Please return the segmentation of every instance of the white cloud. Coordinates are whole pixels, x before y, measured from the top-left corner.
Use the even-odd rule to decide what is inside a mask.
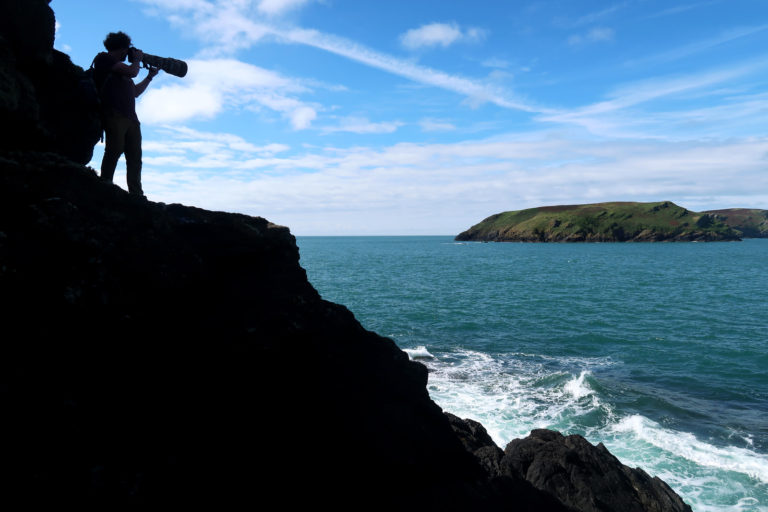
[[[419,124],[420,124],[422,131],[427,132],[439,132],[452,131],[456,129],[455,125],[449,122],[437,119],[426,118],[421,120]]]
[[[441,88],[467,96],[473,105],[490,102],[500,107],[531,112],[546,112],[542,108],[533,106],[516,98],[512,92],[500,87],[422,66],[376,51],[350,40],[314,30],[298,28],[284,28],[259,20],[251,19],[250,2],[243,0],[217,0],[216,4],[200,0],[175,0],[163,9],[170,22],[188,31],[190,26],[200,38],[211,45],[204,55],[211,56],[233,53],[238,50],[249,47],[268,36],[283,42],[311,46],[383,71],[423,84]],[[483,37],[484,32],[478,29],[469,29],[464,34],[464,38],[475,39]],[[165,7],[164,0],[138,0],[159,9]],[[175,6],[178,1],[182,6]]]
[[[180,148],[191,150],[201,154],[211,154],[225,150],[230,150],[246,154],[258,154],[264,156],[269,156],[290,150],[290,146],[283,144],[273,143],[263,146],[256,146],[237,135],[225,133],[214,133],[200,131],[181,126],[165,125],[159,129],[159,133],[164,134],[174,142],[166,142],[151,141],[144,144],[145,149],[168,153],[184,153]]]
[[[158,144],[145,142],[145,189],[152,200],[192,204],[211,209],[234,211],[261,216],[290,227],[296,234],[449,234],[458,232],[495,212],[551,204],[567,204],[616,200],[669,200],[695,210],[725,207],[768,207],[768,175],[764,172],[768,138],[668,142],[585,138],[573,132],[543,132],[523,135],[517,134],[451,144],[424,144],[402,143],[382,148],[351,147],[270,152],[236,136],[167,128]]]
[[[298,81],[259,67],[232,59],[189,60],[189,74],[182,83],[175,82],[160,84],[150,88],[141,96],[137,106],[138,114],[143,123],[160,124],[185,121],[197,118],[211,119],[228,108],[241,107],[257,110],[264,107],[280,113],[289,120],[295,130],[308,128],[317,115],[316,107],[289,95],[309,92],[307,88]]]
[[[302,29],[279,30],[273,29],[275,35],[285,41],[312,46],[349,59],[411,80],[418,83],[437,87],[464,95],[476,103],[490,102],[500,107],[531,112],[546,112],[550,110],[534,106],[516,98],[511,92],[503,88],[426,67],[376,51],[346,39],[312,30]]]
[[[326,126],[321,129],[325,133],[347,132],[361,134],[394,133],[403,123],[397,121],[389,122],[381,122],[377,123],[369,121],[366,117],[351,117],[346,117],[341,119],[338,125],[334,126]]]
[[[477,28],[470,28],[463,32],[456,23],[432,23],[423,25],[416,29],[411,29],[400,36],[401,44],[409,49],[413,50],[428,47],[440,46],[445,47],[457,42],[477,41],[485,37],[485,32]]]
[[[269,15],[278,15],[297,8],[307,3],[310,0],[262,0],[258,2],[258,10]]]
[[[299,106],[290,112],[290,117],[293,128],[299,130],[308,128],[313,120],[318,116],[314,108],[306,106]]]

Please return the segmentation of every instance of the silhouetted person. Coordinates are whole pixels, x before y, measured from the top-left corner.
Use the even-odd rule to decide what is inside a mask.
[[[105,150],[101,167],[101,179],[112,182],[118,160],[121,154],[125,153],[127,172],[127,183],[129,193],[143,196],[141,181],[142,156],[140,123],[135,110],[135,98],[144,92],[153,78],[158,72],[157,68],[150,68],[147,77],[136,85],[132,79],[138,75],[143,54],[140,50],[131,48],[131,38],[123,32],[108,33],[104,43],[107,52],[99,53],[94,60],[94,78],[100,92],[105,139]],[[132,53],[129,65],[123,62]]]

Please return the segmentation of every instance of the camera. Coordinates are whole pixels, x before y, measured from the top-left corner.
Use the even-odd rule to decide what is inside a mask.
[[[141,61],[144,67],[155,67],[175,76],[179,77],[183,77],[187,74],[188,66],[184,61],[168,57],[159,57],[155,55],[144,53]],[[128,50],[128,59],[132,64],[136,59],[136,53],[137,49],[131,46]]]

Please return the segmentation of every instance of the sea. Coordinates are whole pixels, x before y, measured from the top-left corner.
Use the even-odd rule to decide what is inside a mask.
[[[447,412],[482,422],[500,448],[538,427],[585,436],[592,444],[602,443],[624,463],[664,479],[696,511],[768,511],[768,239],[707,243],[584,243],[576,244],[455,242],[451,236],[421,237],[297,237],[302,265],[322,298],[347,306],[365,328],[390,338],[413,359],[428,366],[430,397]]]

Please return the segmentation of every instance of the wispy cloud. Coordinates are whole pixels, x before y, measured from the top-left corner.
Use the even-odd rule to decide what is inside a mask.
[[[688,95],[696,91],[704,91],[713,86],[719,86],[732,80],[746,76],[768,67],[764,61],[737,64],[733,67],[680,76],[658,77],[622,86],[610,93],[607,99],[584,107],[566,110],[553,114],[547,114],[537,117],[541,121],[578,125],[598,135],[617,137],[654,137],[663,138],[669,135],[670,126],[668,122],[660,122],[659,112],[653,113],[647,111],[640,115],[632,109],[641,105],[666,98]],[[681,105],[676,110],[681,117],[685,115],[685,107]],[[738,108],[735,104],[730,104],[722,108]],[[721,127],[721,133],[727,133],[727,127]]]
[[[714,4],[719,2],[721,0],[710,0],[708,1],[678,5],[668,8],[647,16],[643,19],[651,19],[675,15],[705,6]]]
[[[168,5],[162,0],[138,0],[162,10],[171,22],[187,29],[191,26],[202,40],[211,45],[206,55],[217,55],[223,52],[231,54],[237,50],[248,47],[267,37],[286,43],[301,44],[320,49],[365,65],[423,84],[448,90],[467,97],[475,104],[488,102],[504,108],[533,112],[539,112],[543,109],[527,103],[514,95],[511,91],[482,81],[451,74],[424,66],[377,51],[350,40],[315,30],[300,28],[288,28],[270,23],[266,20],[252,18],[252,12],[247,7],[249,2],[236,2],[218,0],[214,3],[202,0],[172,0]]]
[[[409,30],[400,36],[401,44],[405,47],[412,50],[428,47],[433,47],[437,46],[446,47],[458,42],[473,42],[478,41],[485,37],[486,33],[484,30],[473,27],[463,30],[455,23],[433,23],[423,25],[418,28]]]
[[[337,125],[333,126],[327,126],[320,128],[323,133],[330,133],[345,132],[361,134],[394,133],[403,123],[398,121],[382,122],[372,122],[364,117],[346,117],[341,119]]]
[[[157,139],[149,141],[143,143],[144,149],[151,153],[160,153],[168,155],[183,155],[189,153],[196,153],[202,155],[210,155],[226,153],[241,155],[255,154],[264,157],[270,157],[276,154],[285,152],[291,149],[289,145],[273,143],[261,146],[257,146],[247,141],[242,137],[234,134],[205,132],[182,126],[170,125],[163,125],[158,128],[155,133],[166,136],[166,139]]]
[[[354,147],[295,152],[256,146],[237,136],[164,128],[159,139],[149,138],[145,144],[145,189],[153,200],[194,204],[207,208],[262,215],[275,222],[290,225],[296,234],[454,234],[492,213],[535,206],[613,200],[671,200],[692,209],[768,204],[768,175],[764,172],[768,143],[766,137],[724,141],[684,140],[673,144],[661,141],[630,141],[583,138],[569,132],[542,132],[522,135],[516,134],[452,144],[424,144],[402,143],[380,148]]]
[[[294,96],[309,91],[299,80],[288,78],[266,69],[232,59],[190,60],[189,73],[183,82],[169,81],[159,84],[142,95],[137,107],[139,115],[143,122],[150,124],[163,124],[173,122],[181,122],[197,118],[212,118],[228,108],[270,109],[283,115],[295,129],[306,129],[317,116],[317,107],[300,100]]]
[[[531,112],[539,112],[543,109],[517,98],[508,90],[471,79],[447,73],[376,51],[347,39],[313,30],[296,28],[287,30],[279,30],[275,29],[273,33],[288,42],[303,44],[314,47],[422,84],[433,86],[458,93],[478,102],[490,102],[500,107]]]
[[[721,33],[714,37],[698,41],[661,53],[638,59],[631,60],[626,63],[629,66],[649,65],[660,62],[666,62],[678,60],[710,49],[723,44],[768,30],[768,24],[748,27],[738,27]]]
[[[616,3],[598,11],[595,11],[578,17],[574,19],[566,19],[561,17],[556,19],[555,23],[562,26],[572,28],[596,23],[606,18],[610,17],[616,13],[628,7],[633,3],[631,0]]]
[[[312,0],[259,0],[257,8],[259,11],[269,15],[280,15],[288,11],[298,8]]]
[[[443,132],[456,130],[456,126],[452,123],[444,120],[427,118],[421,120],[419,124],[420,124],[422,131],[427,132]]]
[[[576,34],[569,37],[568,43],[573,46],[587,43],[608,42],[613,41],[616,32],[610,28],[600,27],[596,27],[583,34]]]

